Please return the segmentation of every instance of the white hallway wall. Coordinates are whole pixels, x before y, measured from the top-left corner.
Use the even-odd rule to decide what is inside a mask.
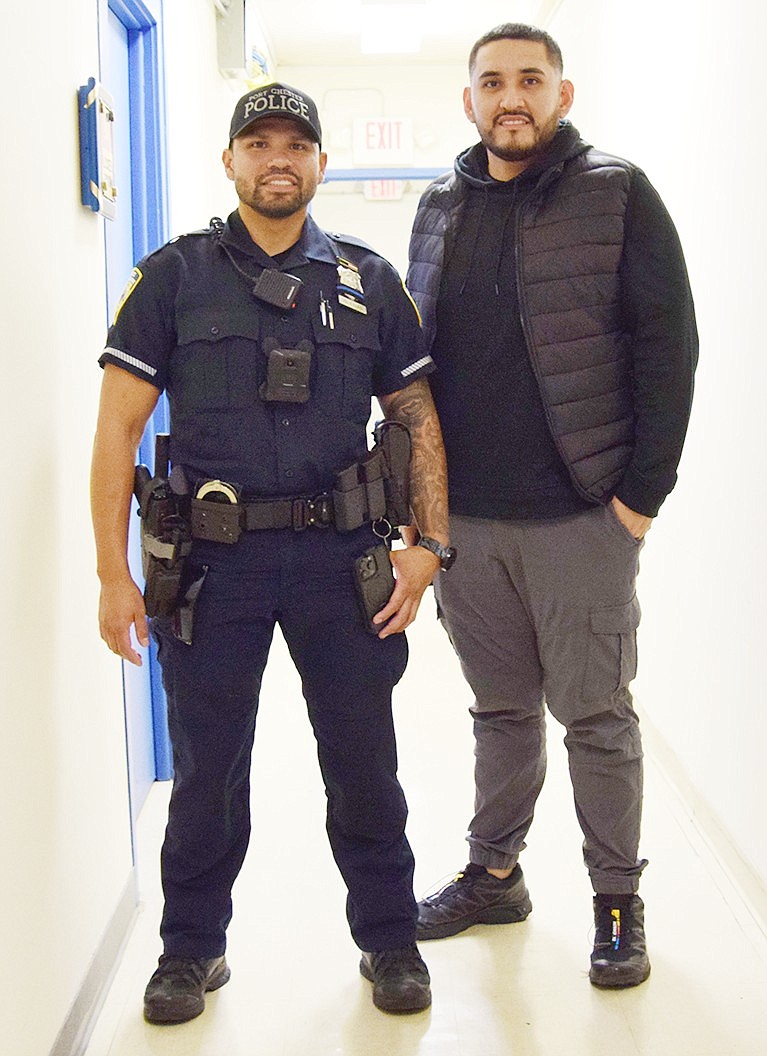
[[[4,497],[2,523],[3,589],[0,595],[0,646],[3,668],[0,813],[2,860],[0,875],[0,944],[7,970],[5,984],[10,1017],[3,1029],[3,1048],[19,1056],[41,1056],[50,1050],[131,877],[131,859],[119,666],[100,645],[95,620],[97,597],[88,513],[88,464],[99,379],[93,356],[103,341],[105,306],[102,222],[80,206],[76,88],[97,72],[96,4],[91,0],[75,0],[66,6],[45,0],[37,5],[14,4],[4,13],[2,79],[4,257],[2,283],[4,406],[2,429],[7,472],[14,478],[13,495]]]

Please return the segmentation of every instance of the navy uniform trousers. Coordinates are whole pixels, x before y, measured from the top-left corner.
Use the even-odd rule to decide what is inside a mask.
[[[390,696],[407,663],[407,645],[404,633],[382,640],[366,632],[357,612],[352,573],[353,559],[377,541],[368,526],[342,536],[334,528],[251,532],[233,546],[197,542],[191,558],[209,568],[197,605],[192,645],[174,639],[165,619],[153,620],[168,701],[174,768],[174,783],[161,862],[165,907],[161,927],[165,951],[169,956],[207,958],[224,953],[226,929],[232,915],[231,889],[243,862],[250,834],[249,774],[260,686],[275,626],[278,622],[301,678],[327,795],[327,829],[332,851],[348,890],[347,914],[353,938],[360,948],[371,951],[399,948],[415,941],[416,907],[412,889],[414,859],[405,835],[406,802],[396,775],[397,761]],[[275,861],[288,869],[307,866],[291,840],[274,850]],[[290,744],[284,745],[286,765],[290,765]]]

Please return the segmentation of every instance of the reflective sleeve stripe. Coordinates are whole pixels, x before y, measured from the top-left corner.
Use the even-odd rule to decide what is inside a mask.
[[[139,369],[152,378],[157,374],[157,369],[122,351],[111,347],[106,347],[104,353],[112,356],[130,365]]]
[[[403,369],[400,373],[404,378],[433,362],[432,356],[428,355]]]

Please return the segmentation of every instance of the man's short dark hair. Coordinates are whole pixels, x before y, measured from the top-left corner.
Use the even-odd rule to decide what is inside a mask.
[[[563,71],[563,59],[561,49],[554,39],[546,32],[536,27],[521,23],[504,23],[490,30],[477,40],[471,50],[469,58],[469,73],[472,74],[476,61],[478,51],[486,44],[499,40],[524,40],[543,44],[547,51],[549,59],[561,75]]]

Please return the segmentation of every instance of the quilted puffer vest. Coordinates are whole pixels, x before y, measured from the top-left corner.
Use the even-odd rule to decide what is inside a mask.
[[[516,232],[518,296],[526,342],[540,389],[550,431],[579,493],[595,502],[606,501],[623,475],[633,450],[634,434],[630,337],[620,318],[619,271],[632,165],[590,148],[542,173],[518,211]],[[433,341],[446,235],[459,222],[464,188],[453,173],[436,181],[422,197],[411,240],[411,262],[407,283],[422,314],[427,339]]]

